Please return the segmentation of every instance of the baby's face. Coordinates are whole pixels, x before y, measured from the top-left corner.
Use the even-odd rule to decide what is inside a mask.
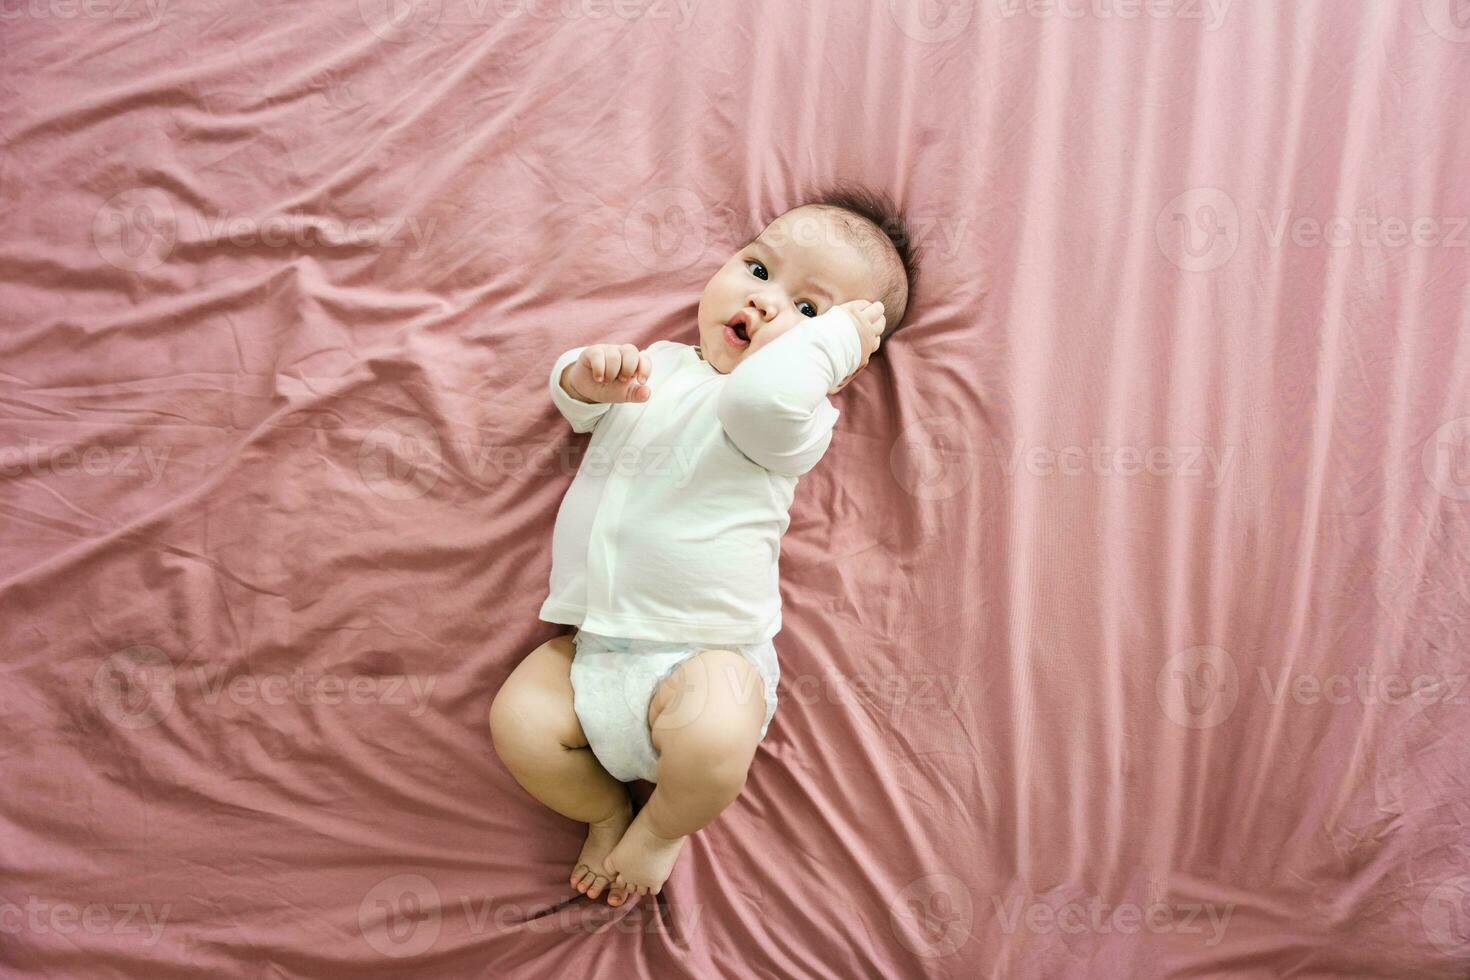
[[[813,317],[847,301],[873,298],[876,269],[861,247],[849,241],[840,216],[827,208],[796,208],[773,221],[757,238],[735,254],[708,282],[700,299],[698,311],[700,347],[705,360],[720,373],[730,372],[738,363],[797,324],[802,317]],[[745,342],[728,325],[740,325],[749,339]]]

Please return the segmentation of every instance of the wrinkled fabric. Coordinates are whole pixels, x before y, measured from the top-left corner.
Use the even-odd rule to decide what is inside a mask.
[[[0,59],[0,957],[5,977],[657,977],[1463,978],[1470,969],[1470,717],[1464,682],[1470,621],[1470,276],[1466,242],[1470,33],[1454,0],[1143,3],[893,2],[549,4],[49,4],[5,7]],[[527,796],[492,751],[485,719],[492,696],[523,657],[560,630],[538,620],[554,516],[586,445],[544,398],[550,357],[604,339],[695,343],[698,292],[733,250],[815,186],[842,176],[893,192],[926,251],[910,321],[846,390],[828,457],[801,482],[782,547],[781,706],[738,802],[686,844],[660,898],[613,909],[573,894],[566,882],[586,831]]]

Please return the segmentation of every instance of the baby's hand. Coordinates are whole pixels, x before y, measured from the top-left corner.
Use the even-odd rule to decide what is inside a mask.
[[[883,303],[863,300],[855,300],[839,305],[852,315],[857,324],[862,346],[862,361],[859,367],[835,387],[829,389],[828,394],[833,394],[865,368],[871,356],[877,349],[886,324]]]
[[[585,348],[574,362],[564,369],[560,381],[563,390],[574,398],[589,403],[646,402],[652,395],[646,383],[651,375],[652,361],[648,353],[642,353],[632,344],[594,344]]]

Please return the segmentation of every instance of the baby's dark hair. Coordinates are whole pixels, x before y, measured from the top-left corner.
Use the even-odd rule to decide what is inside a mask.
[[[912,306],[915,285],[918,279],[921,250],[914,241],[906,217],[888,194],[850,183],[839,182],[816,189],[808,195],[803,205],[835,209],[859,220],[848,224],[857,234],[858,240],[875,257],[886,251],[888,260],[879,263],[884,270],[877,299],[883,303],[887,322],[881,339],[885,342],[904,325],[908,309]],[[876,354],[882,355],[884,348],[880,345]]]

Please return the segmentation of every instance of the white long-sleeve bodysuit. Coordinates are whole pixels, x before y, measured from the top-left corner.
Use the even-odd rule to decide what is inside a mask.
[[[591,442],[560,507],[554,529],[550,590],[538,618],[613,637],[716,643],[759,643],[778,634],[781,624],[778,560],[797,481],[826,453],[839,413],[826,392],[861,365],[861,340],[855,320],[838,306],[817,317],[807,318],[739,362],[729,374],[719,374],[690,345],[659,340],[644,351],[652,358],[651,397],[644,403],[584,404],[560,388],[561,373],[585,348],[570,349],[556,360],[550,376],[551,399],[577,432],[592,432]]]

